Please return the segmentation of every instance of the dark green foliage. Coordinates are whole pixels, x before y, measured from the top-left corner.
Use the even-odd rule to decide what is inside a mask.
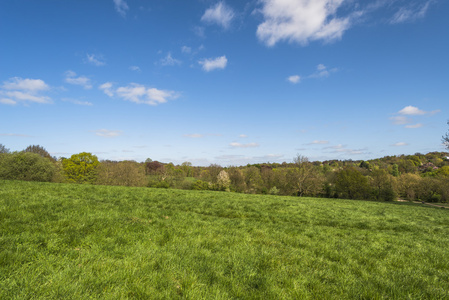
[[[38,181],[47,182],[51,181],[56,171],[55,165],[48,159],[43,157],[38,154],[26,152],[15,152],[13,153],[6,153],[0,154],[0,179],[22,180],[29,181]]]
[[[209,190],[210,188],[210,184],[201,180],[197,180],[192,186],[192,190]]]
[[[340,198],[355,199],[367,199],[370,189],[368,181],[366,177],[362,175],[360,171],[353,167],[347,167],[337,173],[336,178],[335,187],[336,191],[340,196]]]

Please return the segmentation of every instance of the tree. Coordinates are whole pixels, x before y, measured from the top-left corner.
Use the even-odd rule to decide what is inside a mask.
[[[346,167],[346,168],[338,172],[336,176],[335,188],[337,192],[342,198],[355,199],[368,199],[369,187],[368,179],[364,176],[354,167]]]
[[[134,161],[123,161],[119,162],[111,161],[102,161],[98,167],[98,175],[96,183],[104,185],[132,186],[145,186],[147,182],[145,175],[145,167],[141,164]]]
[[[372,172],[370,176],[372,180],[371,183],[373,190],[375,196],[377,200],[392,201],[396,199],[396,194],[393,187],[392,179],[392,175],[388,174],[387,170],[381,169],[377,169]]]
[[[217,179],[218,189],[224,191],[229,191],[229,189],[231,181],[228,174],[225,170],[221,170],[217,177]]]
[[[443,136],[442,137],[442,141],[446,148],[449,150],[449,131]],[[447,123],[449,126],[449,121]]]
[[[0,144],[0,154],[3,153],[8,153],[11,151],[7,148],[2,144]]]
[[[0,179],[33,181],[50,182],[55,174],[56,168],[54,164],[49,160],[34,153],[20,152],[15,152],[11,154],[7,154],[7,153],[0,155]]]
[[[307,157],[298,154],[293,161],[295,165],[294,169],[290,170],[289,174],[289,178],[293,181],[292,183],[296,190],[297,195],[301,197],[307,194],[309,195],[318,193],[321,185],[318,181],[318,173],[314,166],[309,161]]]
[[[48,151],[43,147],[39,145],[30,145],[23,151],[26,152],[35,153],[45,158],[47,158],[54,162],[56,161],[56,159],[52,157]]]
[[[83,152],[81,153],[72,155],[69,159],[65,159],[62,163],[64,172],[68,180],[72,182],[81,183],[94,183],[96,179],[97,172],[97,168],[100,163],[99,162],[97,156],[90,154],[92,153]]]

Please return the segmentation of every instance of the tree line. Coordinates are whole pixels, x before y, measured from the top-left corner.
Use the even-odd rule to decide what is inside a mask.
[[[413,155],[387,156],[381,158],[365,161],[342,160],[316,161],[312,162],[302,155],[297,155],[292,162],[255,164],[240,166],[223,167],[215,164],[205,167],[197,167],[188,162],[177,165],[155,161],[148,159],[144,162],[99,160],[96,156],[86,152],[75,154],[68,158],[56,158],[51,156],[43,146],[32,145],[20,152],[12,152],[0,143],[0,179],[111,185],[222,191],[245,193],[317,197],[391,201],[399,198],[412,201],[416,200],[430,202],[449,202],[449,153],[445,152],[417,153]]]

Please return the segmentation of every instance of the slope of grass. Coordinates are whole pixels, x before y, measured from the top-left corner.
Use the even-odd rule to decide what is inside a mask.
[[[0,181],[0,299],[86,299],[301,299],[447,299],[449,295],[449,210],[404,203],[388,203],[236,194],[234,193],[38,183],[11,181]]]

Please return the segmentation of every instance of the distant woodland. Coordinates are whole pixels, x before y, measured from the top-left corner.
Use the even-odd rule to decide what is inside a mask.
[[[349,160],[309,161],[307,157],[297,155],[292,162],[253,164],[225,167],[213,164],[207,167],[197,167],[188,162],[177,165],[155,161],[148,159],[144,162],[99,160],[96,156],[86,152],[75,154],[68,158],[56,158],[51,156],[43,146],[32,145],[19,152],[11,152],[5,146],[0,144],[0,179],[106,185],[185,189],[190,190],[210,190],[243,193],[353,199],[385,201],[392,201],[398,199],[413,201],[440,202],[449,202],[449,152],[416,153],[411,155],[387,156],[371,160]]]

